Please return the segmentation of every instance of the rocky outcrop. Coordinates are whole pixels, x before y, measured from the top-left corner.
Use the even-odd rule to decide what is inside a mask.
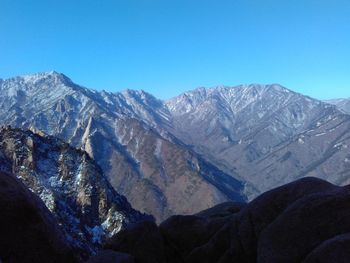
[[[246,205],[234,204],[225,204],[193,216],[173,216],[161,224],[158,229],[153,225],[151,231],[142,231],[148,228],[146,224],[136,226],[139,231],[125,230],[108,241],[105,247],[115,251],[127,253],[135,257],[136,262],[148,262],[147,245],[143,242],[139,242],[142,233],[142,240],[158,240],[155,244],[156,249],[152,253],[154,258],[159,259],[153,262],[176,263],[212,263],[216,262],[269,263],[314,263],[350,262],[349,243],[350,224],[348,220],[350,213],[350,186],[339,187],[322,180],[314,178],[305,178],[265,193]],[[126,237],[133,242],[122,242]]]
[[[79,262],[72,256],[75,252],[66,242],[65,237],[57,221],[39,198],[25,187],[20,181],[13,176],[0,171],[0,262],[7,263],[30,263],[35,262],[58,263],[64,262],[71,263]]]
[[[49,136],[42,136],[31,132],[8,127],[0,129],[0,170],[15,174],[29,189],[40,197],[62,227],[66,238],[66,242],[72,245],[78,253],[84,258],[97,250],[105,239],[115,234],[128,224],[151,218],[133,209],[124,196],[119,195],[108,182],[99,166],[84,151],[73,148],[66,143],[56,138]]]

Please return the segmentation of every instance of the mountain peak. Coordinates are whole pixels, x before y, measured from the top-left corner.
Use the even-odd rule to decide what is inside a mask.
[[[65,75],[61,73],[59,73],[55,71],[50,71],[46,72],[42,72],[26,75],[18,78],[20,78],[24,79],[24,81],[28,82],[32,82],[34,83],[43,80],[51,80],[56,82],[60,82],[64,84],[69,84],[73,83],[71,79]]]
[[[12,96],[19,96],[17,95],[24,92],[30,94],[34,93],[34,94],[48,91],[56,97],[59,95],[75,92],[79,86],[74,83],[70,78],[63,74],[55,71],[49,71],[47,72],[42,72],[31,74],[14,77],[6,79],[0,83],[0,88],[4,94],[6,94],[11,97]]]
[[[21,84],[21,85],[25,84],[29,84],[29,85],[43,82],[47,82],[51,84],[57,85],[58,84],[70,85],[74,84],[72,80],[70,78],[63,74],[56,71],[48,71],[46,72],[41,72],[19,76],[9,78],[2,80],[0,78],[0,83],[12,83],[17,82]]]

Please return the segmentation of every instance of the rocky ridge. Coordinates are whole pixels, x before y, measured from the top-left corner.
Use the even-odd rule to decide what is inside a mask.
[[[102,171],[96,163],[84,151],[75,149],[66,143],[54,137],[36,134],[32,132],[7,127],[0,130],[0,167],[1,171],[16,175],[31,191],[40,197],[63,229],[67,242],[84,256],[94,253],[105,239],[120,231],[127,224],[151,218],[133,209],[126,199],[115,191],[104,176]]]

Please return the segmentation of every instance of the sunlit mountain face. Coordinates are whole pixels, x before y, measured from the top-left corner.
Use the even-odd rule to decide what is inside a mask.
[[[350,117],[333,105],[294,92],[279,85],[245,85],[230,87],[198,88],[166,101],[162,101],[143,91],[128,90],[117,93],[91,90],[78,85],[62,74],[55,72],[48,72],[3,80],[0,84],[0,114],[1,124],[36,131],[55,136],[84,151],[97,162],[113,187],[119,193],[125,195],[134,208],[153,215],[159,222],[174,214],[191,214],[228,200],[241,201],[250,200],[264,191],[306,176],[315,176],[340,185],[349,183],[350,173],[348,148]]]

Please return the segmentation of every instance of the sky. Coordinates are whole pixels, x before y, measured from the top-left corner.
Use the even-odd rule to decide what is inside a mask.
[[[350,0],[127,0],[0,0],[0,78],[6,79],[13,76],[53,70],[63,73],[80,85],[99,90],[118,91],[126,89],[142,89],[160,98],[165,99],[200,86],[210,87],[218,85],[232,86],[253,83],[267,84],[278,83],[292,90],[320,99],[350,97]]]

